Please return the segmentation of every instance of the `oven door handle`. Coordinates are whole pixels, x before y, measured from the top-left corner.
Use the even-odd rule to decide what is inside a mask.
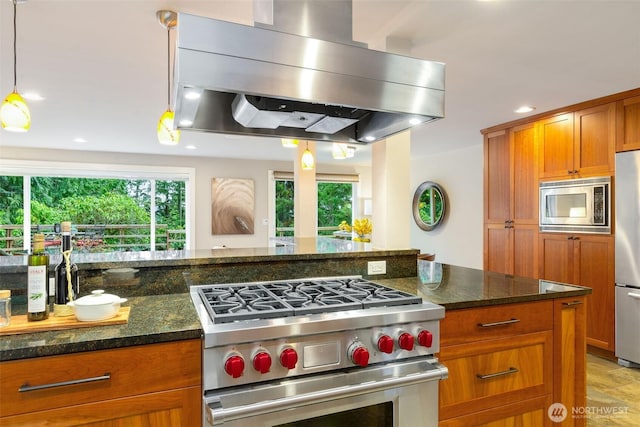
[[[274,400],[263,401],[250,404],[226,408],[220,407],[217,401],[210,404],[205,404],[206,417],[209,424],[214,425],[222,424],[227,421],[255,416],[277,411],[284,410],[303,405],[350,397],[398,387],[403,387],[425,382],[441,380],[447,377],[447,368],[438,363],[434,363],[436,369],[400,377],[389,378],[378,381],[364,382],[364,383],[321,390],[282,398]]]

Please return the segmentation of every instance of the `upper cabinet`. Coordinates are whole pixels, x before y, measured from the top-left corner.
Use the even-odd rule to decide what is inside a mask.
[[[567,179],[571,178],[613,174],[615,169],[616,115],[616,103],[612,102],[593,107],[540,120],[537,123],[539,138],[540,179]]]
[[[535,138],[535,128],[533,124],[529,124],[487,134],[484,141],[485,195],[485,230],[484,265],[486,270],[527,277],[537,277],[538,272],[537,259],[538,229],[537,152]]]
[[[640,96],[635,96],[617,102],[616,119],[616,151],[627,151],[640,149]]]

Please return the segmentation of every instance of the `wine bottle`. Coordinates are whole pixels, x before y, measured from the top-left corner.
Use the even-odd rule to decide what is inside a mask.
[[[68,316],[73,315],[73,310],[65,304],[76,299],[79,293],[79,288],[78,267],[71,259],[72,248],[71,241],[71,222],[62,222],[62,259],[55,269],[55,297],[54,312],[56,316]]]
[[[39,321],[47,319],[49,314],[48,305],[48,295],[49,257],[44,250],[44,235],[39,233],[34,235],[33,246],[33,251],[28,257],[28,268],[27,273],[28,277],[27,284],[27,317],[28,321]]]

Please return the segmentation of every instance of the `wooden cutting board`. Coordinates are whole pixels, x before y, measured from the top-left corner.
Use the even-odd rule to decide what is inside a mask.
[[[26,315],[22,315],[12,316],[10,325],[2,327],[0,327],[0,336],[5,335],[10,335],[30,333],[47,331],[89,327],[123,324],[128,322],[130,307],[120,307],[118,314],[112,318],[100,321],[78,321],[75,315],[62,317],[57,317],[50,315],[48,319],[41,321],[29,322]]]

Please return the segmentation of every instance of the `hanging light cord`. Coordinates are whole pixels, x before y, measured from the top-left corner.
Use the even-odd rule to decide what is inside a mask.
[[[167,88],[168,108],[170,111],[171,107],[171,103],[170,88],[171,84],[170,69],[170,30],[171,28],[169,24],[167,24],[167,58],[168,56],[167,65],[167,75],[168,77],[167,82],[168,80]]]
[[[13,0],[14,11],[13,18],[13,38],[14,64],[13,62],[14,68],[14,92],[16,91],[17,85],[17,45],[16,41],[17,37],[16,26],[17,4],[17,0]]]

